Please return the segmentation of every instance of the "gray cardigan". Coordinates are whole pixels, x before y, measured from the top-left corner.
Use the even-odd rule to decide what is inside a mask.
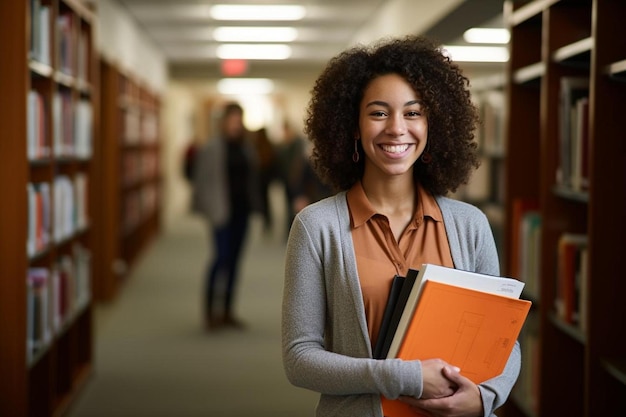
[[[192,212],[200,215],[217,227],[225,225],[229,218],[231,211],[229,195],[229,182],[227,170],[227,141],[219,136],[210,140],[199,149],[195,157],[192,198],[191,204]],[[260,205],[260,199],[258,181],[258,168],[254,146],[247,138],[242,146],[250,167],[248,179],[252,210],[259,211]]]
[[[399,359],[373,360],[351,234],[350,219],[345,192],[340,193],[307,207],[296,216],[291,229],[286,254],[282,323],[283,364],[287,377],[292,384],[322,393],[315,413],[318,417],[335,416],[382,417],[380,395],[393,399],[403,394],[418,397],[422,394],[421,361],[404,361]],[[444,197],[437,197],[442,212],[453,260],[456,268],[495,275],[499,274],[498,256],[490,227],[484,214],[474,206]],[[521,356],[518,343],[516,343],[503,374],[479,385],[485,416],[494,416],[493,411],[505,402],[519,374]]]

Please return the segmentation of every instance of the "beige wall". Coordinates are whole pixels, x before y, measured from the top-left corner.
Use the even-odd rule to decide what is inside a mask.
[[[162,92],[168,81],[168,73],[167,62],[164,55],[154,43],[136,23],[122,6],[116,0],[98,0],[94,2],[98,19],[96,39],[97,48],[101,55],[120,69],[129,73],[142,80],[155,91]]]

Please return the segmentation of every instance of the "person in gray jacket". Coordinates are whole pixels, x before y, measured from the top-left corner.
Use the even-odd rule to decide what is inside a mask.
[[[506,400],[518,376],[521,358],[517,341],[501,375],[475,385],[458,367],[435,357],[421,360],[374,359],[372,355],[393,275],[406,275],[408,268],[417,269],[425,262],[499,276],[499,263],[494,239],[486,217],[478,208],[445,196],[467,181],[479,162],[473,133],[479,119],[468,90],[468,80],[439,47],[424,37],[410,36],[352,48],[333,58],[314,84],[304,129],[314,146],[312,162],[319,177],[337,191],[335,195],[303,208],[294,219],[287,244],[282,314],[282,349],[284,369],[291,384],[321,393],[316,416],[383,417],[382,397],[404,401],[419,415],[442,416],[491,416]]]
[[[210,139],[195,155],[192,201],[192,211],[206,218],[209,235],[213,237],[214,256],[207,265],[205,281],[204,316],[206,330],[214,330],[223,326],[242,327],[243,323],[234,316],[234,298],[241,253],[248,229],[249,217],[253,211],[258,211],[260,204],[258,182],[258,171],[254,144],[249,140],[243,121],[243,109],[238,103],[228,103],[224,107],[220,123],[220,132],[218,136]],[[217,289],[222,289],[223,293],[218,294]],[[218,281],[224,282],[224,285],[218,285]]]

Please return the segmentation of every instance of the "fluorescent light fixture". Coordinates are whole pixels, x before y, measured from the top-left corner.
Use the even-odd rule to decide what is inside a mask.
[[[501,44],[507,44],[510,38],[510,34],[507,29],[497,28],[471,28],[464,32],[463,36],[465,41],[471,43]]]
[[[288,45],[280,44],[222,44],[217,47],[216,55],[221,59],[239,59],[262,60],[283,60],[289,58],[291,55],[291,49]]]
[[[297,37],[298,33],[296,29],[292,27],[218,27],[213,32],[213,38],[218,41],[223,42],[289,42],[294,41]]]
[[[455,46],[449,45],[443,47],[444,53],[454,61],[463,62],[507,62],[509,58],[508,50],[506,47],[484,46]]]
[[[293,21],[302,19],[306,15],[306,10],[304,6],[296,5],[227,5],[221,4],[211,7],[210,12],[211,17],[216,20],[236,20],[243,21],[254,20],[277,21]]]
[[[264,78],[224,78],[218,81],[217,86],[219,93],[226,95],[260,95],[272,93],[274,87],[272,80]]]

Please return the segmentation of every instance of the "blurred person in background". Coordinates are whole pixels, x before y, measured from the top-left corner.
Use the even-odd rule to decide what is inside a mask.
[[[296,132],[288,121],[283,122],[283,140],[277,147],[277,168],[278,178],[284,188],[286,208],[286,230],[288,231],[295,215],[298,207],[302,205],[302,196],[303,177],[306,173],[307,163],[305,149],[306,144],[303,137]]]
[[[192,210],[206,219],[209,233],[213,240],[214,253],[207,266],[205,278],[204,319],[205,328],[210,331],[223,327],[244,328],[243,324],[234,314],[234,300],[241,255],[248,229],[250,215],[259,209],[258,167],[255,145],[249,138],[243,123],[243,108],[237,103],[229,103],[224,106],[220,121],[219,134],[197,150],[194,171]]]
[[[311,155],[312,147],[307,144],[305,153],[302,157],[301,166],[297,182],[294,181],[291,186],[292,200],[291,205],[293,212],[292,216],[296,214],[308,205],[331,195],[332,191],[331,187],[323,183],[318,176],[313,167],[310,159]],[[288,220],[293,222],[293,217]]]
[[[269,197],[269,186],[275,178],[277,169],[276,158],[276,151],[274,146],[270,140],[266,128],[263,127],[254,132],[254,140],[258,157],[261,212],[263,219],[264,232],[269,232],[273,226],[273,220],[271,207]]]

